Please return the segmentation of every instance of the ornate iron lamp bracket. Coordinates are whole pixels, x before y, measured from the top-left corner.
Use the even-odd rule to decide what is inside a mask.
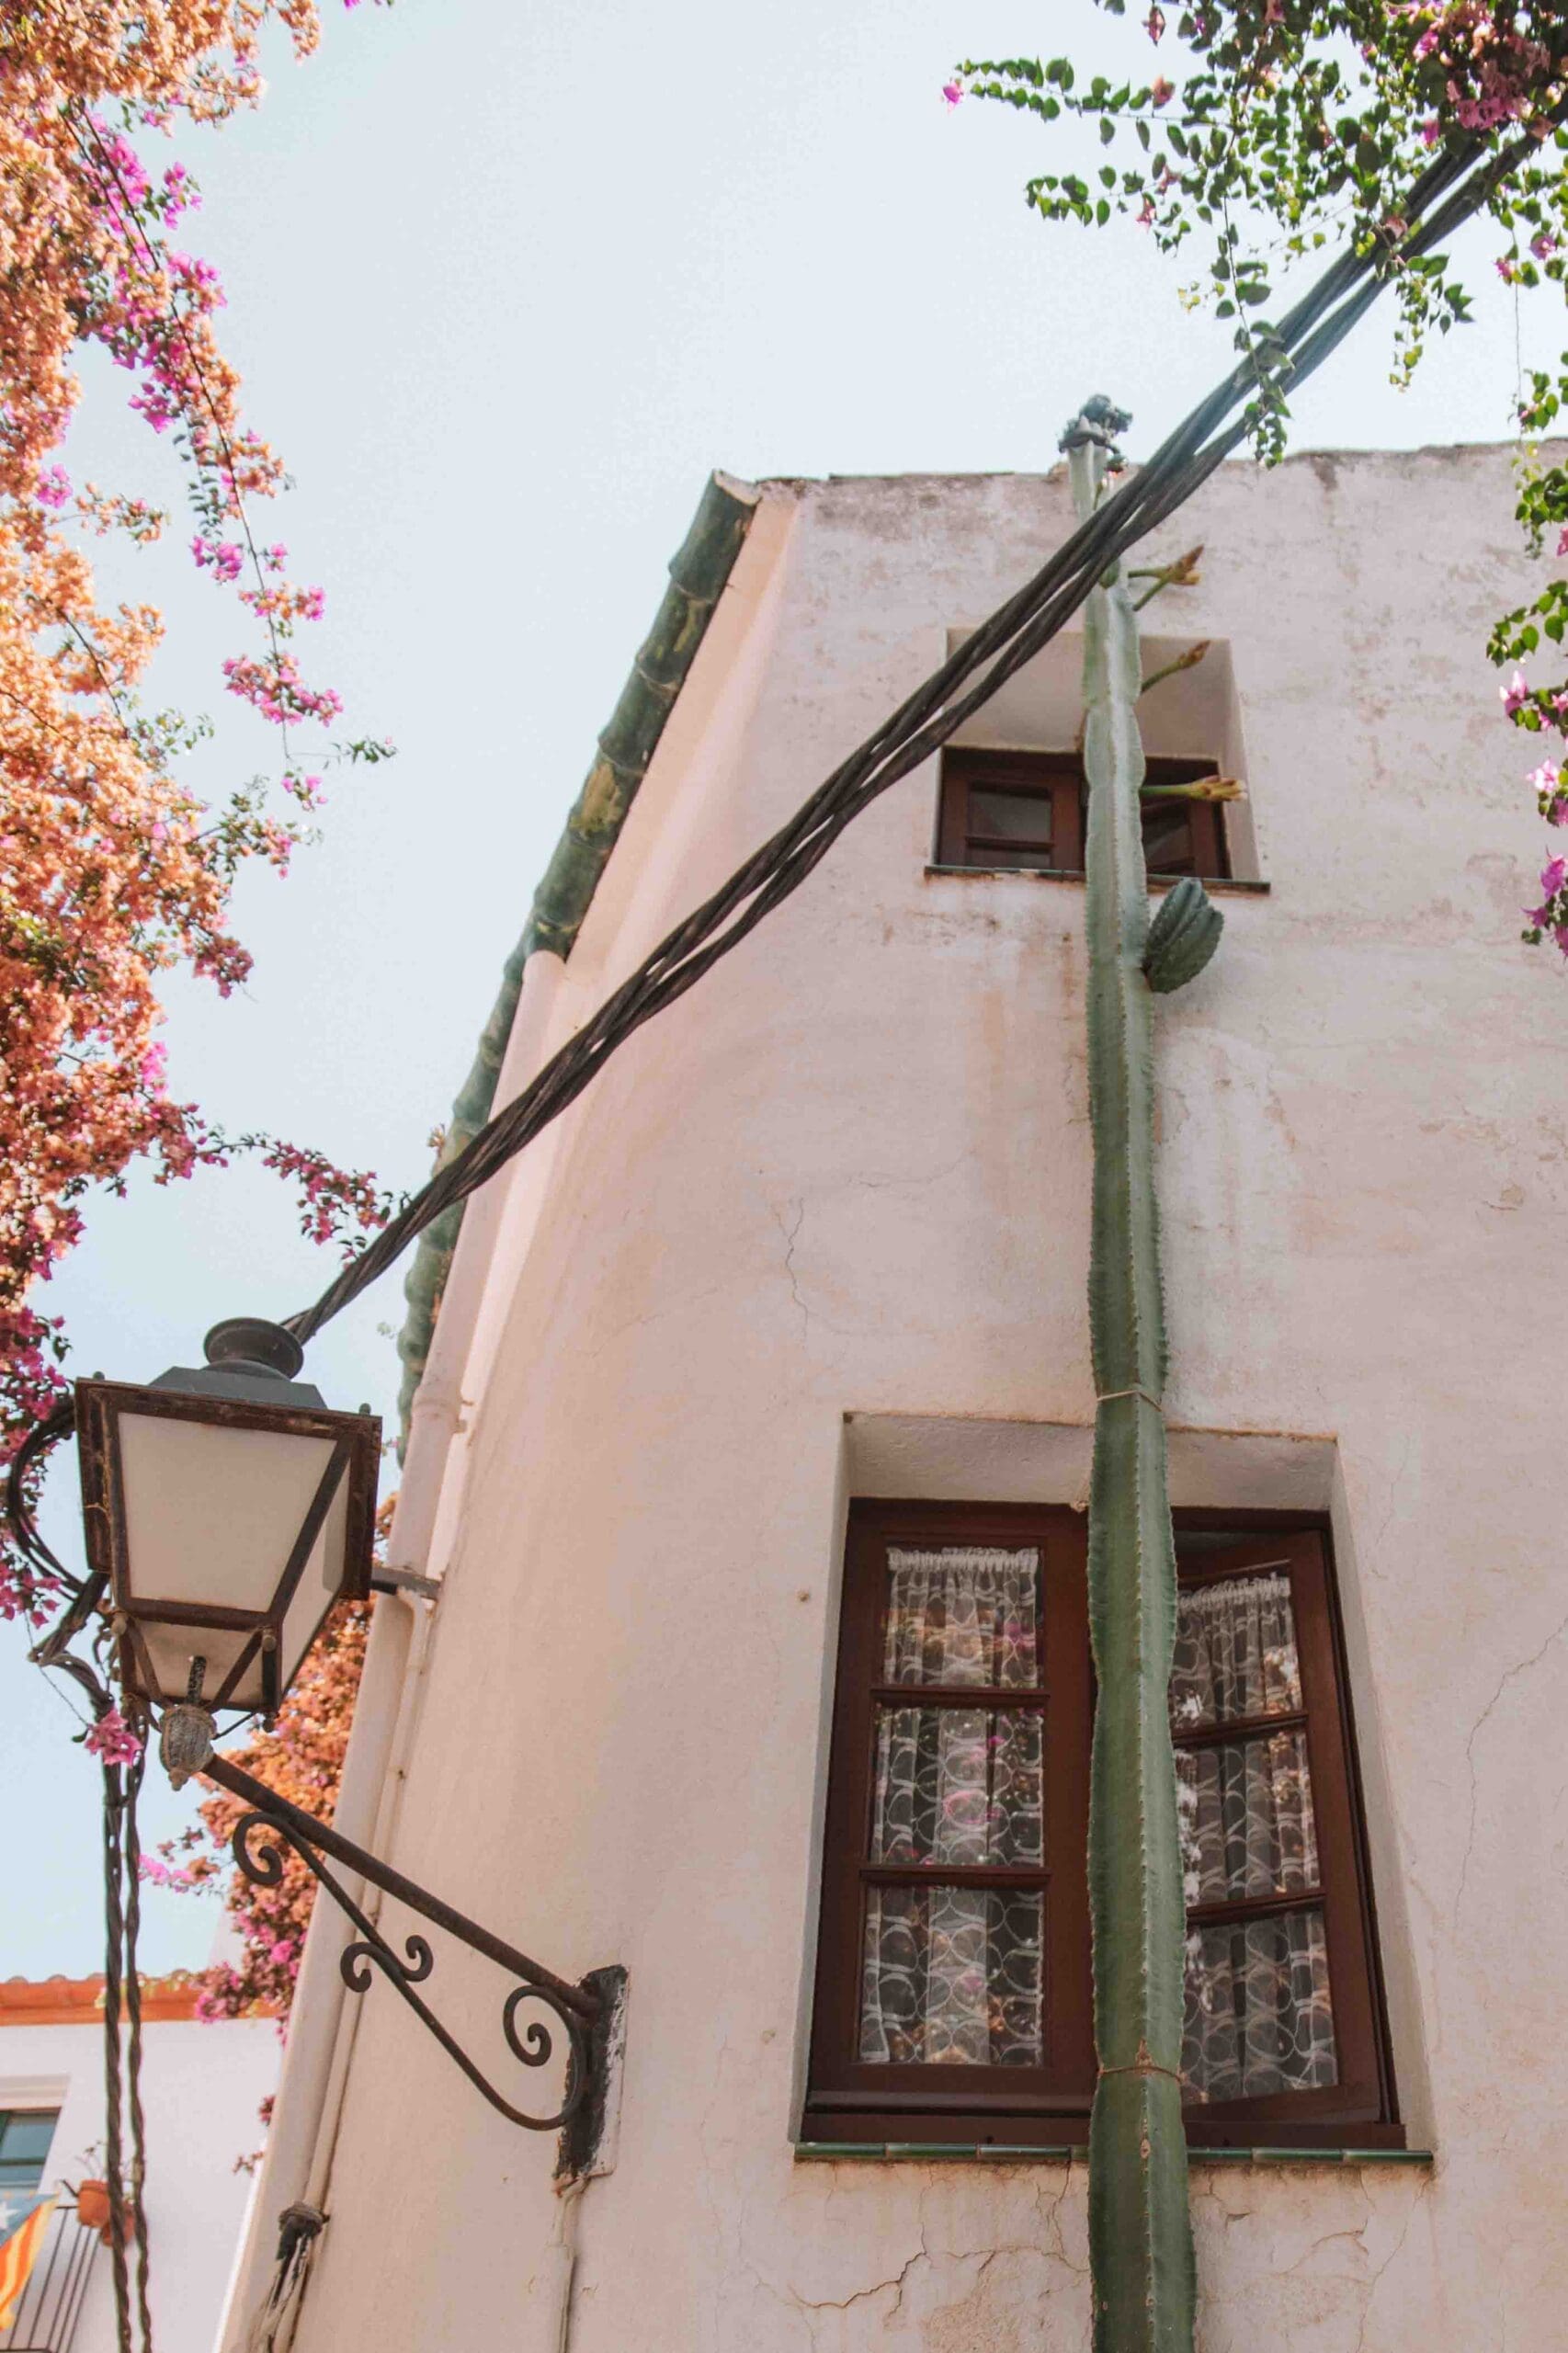
[[[569,2125],[587,2101],[603,2065],[602,2034],[621,1972],[595,1972],[593,1981],[571,1985],[223,1758],[212,1754],[199,1769],[248,1806],[230,1842],[236,1867],[249,1881],[263,1888],[279,1884],[288,1849],[301,1858],[323,1889],[359,1932],[340,1956],[341,1975],[351,1992],[366,1992],[378,1972],[387,1979],[489,2103],[512,2122],[528,2131],[554,2131]],[[501,2028],[511,2054],[526,2068],[544,2066],[554,2054],[554,2029],[539,2016],[518,2028],[518,2012],[533,2003],[551,2012],[566,2039],[566,2077],[561,2102],[549,2115],[531,2114],[503,2097],[414,1988],[432,1974],[435,1955],[425,1937],[409,1935],[401,1959],[324,1861],[325,1855],[395,1898],[429,1922],[496,1963],[517,1981],[504,2001]]]

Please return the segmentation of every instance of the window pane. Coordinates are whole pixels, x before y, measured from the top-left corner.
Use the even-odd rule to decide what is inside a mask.
[[[1244,1923],[1196,1929],[1187,1938],[1187,1999],[1183,2070],[1188,2097],[1203,2103],[1321,2088],[1337,2081],[1326,1943],[1322,1911],[1305,1908]]]
[[[1198,870],[1190,818],[1186,804],[1155,801],[1142,804],[1142,827],[1146,870],[1152,874],[1195,874]]]
[[[868,1889],[858,2057],[868,2063],[1035,2066],[1043,2058],[1041,1936],[1042,1899],[1040,1893],[952,1887]]]
[[[883,1863],[975,1866],[1036,1866],[1042,1862],[1042,1718],[1036,1712],[993,1713],[979,1709],[897,1707],[879,1710],[870,1859]]]
[[[1179,1805],[1187,1907],[1316,1890],[1321,1881],[1305,1734],[1293,1731],[1245,1742],[1179,1750],[1176,1756]]]
[[[1037,1686],[1040,1679],[1038,1599],[1040,1551],[952,1547],[919,1551],[891,1547],[883,1671],[887,1682],[1019,1688]]]
[[[971,786],[968,798],[967,829],[972,835],[1049,846],[1053,838],[1053,803],[1050,793],[1014,792]]]
[[[1172,1722],[1176,1732],[1225,1722],[1301,1710],[1301,1689],[1288,1572],[1279,1570],[1181,1591],[1178,1596],[1176,1641],[1170,1688]]]
[[[39,2188],[58,2119],[58,2111],[0,2111],[0,2189],[28,2190]]]

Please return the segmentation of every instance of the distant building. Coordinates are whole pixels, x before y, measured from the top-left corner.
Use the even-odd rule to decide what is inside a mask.
[[[261,2018],[204,2023],[195,2018],[195,1985],[183,1974],[145,1982],[142,2090],[148,2145],[147,2206],[151,2303],[158,2353],[210,2353],[253,2185],[249,2171],[234,2168],[262,2143],[258,2108],[276,2085],[280,2052],[276,2020]],[[103,1979],[0,1981],[0,2200],[62,2188],[11,2328],[0,2331],[0,2353],[113,2353],[117,2342],[109,2259],[98,2232],[78,2222],[74,2192],[83,2180],[104,2174]]]
[[[609,1962],[631,1970],[623,2094],[613,2169],[559,2199],[551,2144],[500,2119],[378,1975],[361,2000],[338,1975],[347,1927],[324,1902],[312,1927],[262,2197],[224,2341],[237,2353],[273,2279],[278,2211],[301,2199],[322,2216],[293,2353],[1076,2353],[1089,2342],[1085,2126],[1095,2078],[1084,1841],[1091,1686],[1083,1566],[1094,1391],[1085,1302],[1090,1204],[1079,746],[1081,638],[1073,628],[846,832],[801,892],[617,1056],[414,1271],[403,1347],[417,1388],[390,1563],[438,1587],[380,1600],[338,1820],[398,1868],[569,1977]],[[1154,779],[1242,779],[1246,800],[1150,802],[1151,879],[1205,874],[1227,923],[1216,961],[1156,1015],[1160,1179],[1172,1364],[1165,1397],[1183,1587],[1173,1702],[1189,1837],[1187,2104],[1203,2353],[1475,2353],[1563,2347],[1568,1651],[1554,1306],[1568,1216],[1568,995],[1551,960],[1517,944],[1540,832],[1483,650],[1490,623],[1540,584],[1516,542],[1510,451],[1471,448],[1225,466],[1136,560],[1204,545],[1201,581],[1145,612],[1144,677],[1208,645],[1143,700]],[[529,918],[457,1127],[513,1093],[1074,529],[1068,483],[1051,475],[714,484]],[[547,2103],[501,2040],[502,1979],[432,1929],[425,1998],[518,2105]],[[419,1922],[381,1904],[394,1955]]]

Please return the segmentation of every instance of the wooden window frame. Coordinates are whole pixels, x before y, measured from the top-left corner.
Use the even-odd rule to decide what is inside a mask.
[[[936,851],[938,865],[969,870],[1046,872],[1079,876],[1084,872],[1084,806],[1085,788],[1081,756],[1070,752],[989,751],[972,746],[949,746],[942,755]],[[975,788],[1038,796],[1048,792],[1052,803],[1051,844],[1015,842],[979,834],[970,822],[970,794]],[[1199,801],[1185,803],[1201,880],[1229,880],[1231,868],[1221,804]],[[1148,782],[1188,783],[1215,773],[1215,763],[1209,759],[1150,756],[1146,763]],[[1051,864],[1024,866],[1006,853],[1028,847],[1051,849]]]
[[[1058,2146],[1085,2144],[1095,2079],[1085,1851],[1093,1685],[1086,1620],[1086,1519],[1062,1506],[856,1501],[849,1512],[822,1869],[822,1895],[809,2077],[801,2134],[811,2141]],[[968,1872],[941,1866],[879,1867],[869,1864],[872,1737],[879,1696],[888,1546],[1036,1545],[1041,1553],[1042,1682],[1037,1692],[966,1693],[967,1705],[1039,1705],[1046,1719],[1046,1841],[1042,1871]],[[1305,1730],[1323,1876],[1322,1893],[1195,1910],[1194,1922],[1323,1904],[1340,2081],[1322,2089],[1186,2108],[1191,2146],[1402,2147],[1352,1719],[1328,1526],[1320,1515],[1186,1509],[1174,1514],[1177,1531],[1257,1537],[1217,1562],[1182,1565],[1183,1584],[1206,1584],[1283,1565],[1290,1573],[1302,1685],[1301,1711],[1266,1720],[1270,1729]],[[1046,2059],[1041,2067],[867,2063],[858,2057],[864,1926],[862,1889],[877,1883],[1040,1882],[1045,1892],[1043,1946]],[[1240,1735],[1233,1724],[1178,1734],[1178,1745]]]

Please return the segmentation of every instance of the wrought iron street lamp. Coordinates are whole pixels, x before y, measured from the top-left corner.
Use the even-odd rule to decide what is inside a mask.
[[[278,1885],[291,1851],[358,1931],[340,1957],[340,1974],[354,1992],[384,1976],[495,2109],[527,2130],[569,2128],[563,2161],[576,2168],[590,2150],[602,2108],[605,2064],[626,1981],[622,1969],[600,1969],[575,1984],[562,1979],[213,1752],[221,1713],[274,1715],[331,1608],[369,1592],[381,1425],[372,1414],[332,1412],[315,1388],[297,1380],[302,1350],[288,1329],[256,1318],[232,1318],[208,1334],[203,1368],[175,1368],[144,1387],[94,1378],[75,1384],[88,1579],[40,1655],[49,1663],[95,1611],[108,1618],[123,1693],[159,1726],[162,1758],[176,1786],[199,1772],[248,1806],[231,1840],[236,1868],[256,1885]],[[552,2029],[540,2017],[518,2019],[528,2003],[551,2012],[567,2040],[565,2087],[551,2113],[532,2115],[506,2098],[414,1989],[431,1974],[436,1956],[422,1935],[408,1936],[399,1955],[329,1867],[330,1859],[497,1964],[515,1980],[502,2005],[502,2033],[515,2060],[535,2069],[552,2057]]]
[[[76,1384],[77,1425],[88,1565],[109,1593],[122,1689],[152,1707],[257,1711],[271,1718],[333,1605],[369,1593],[381,1427],[373,1415],[330,1412],[317,1389],[296,1380],[303,1354],[290,1332],[256,1318],[232,1318],[208,1334],[203,1368],[175,1368],[142,1388],[96,1379]]]

